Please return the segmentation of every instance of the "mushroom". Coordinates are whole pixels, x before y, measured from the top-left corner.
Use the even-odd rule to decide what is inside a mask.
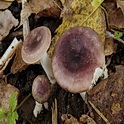
[[[24,61],[25,62],[29,64],[32,64],[40,60],[42,66],[48,77],[48,78],[53,85],[56,81],[54,78],[51,66],[51,57],[50,59],[47,53],[47,51],[50,45],[51,41],[51,34],[50,30],[46,27],[44,26],[40,26],[42,27],[38,27],[33,30],[29,33],[25,39],[24,43],[23,43],[21,52],[22,58]]]
[[[48,79],[45,75],[39,75],[34,79],[32,87],[32,95],[36,101],[35,100],[36,104],[33,112],[35,117],[37,117],[37,114],[40,113],[41,109],[42,111],[42,106],[43,102],[45,105],[48,99],[49,99],[51,88],[50,83]]]
[[[55,78],[58,84],[64,89],[72,93],[80,93],[84,92],[88,90],[93,86],[100,76],[102,76],[104,68],[105,68],[105,60],[104,49],[102,43],[102,42],[99,36],[95,31],[90,28],[81,26],[76,26],[78,27],[74,27],[65,32],[59,39],[55,47],[55,48],[52,59],[52,67],[54,75]]]

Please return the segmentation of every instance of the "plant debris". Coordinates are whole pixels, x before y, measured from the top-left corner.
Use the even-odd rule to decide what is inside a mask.
[[[88,93],[88,101],[91,101],[97,109],[99,109],[102,114],[107,118],[110,123],[115,124],[113,123],[120,124],[124,122],[123,114],[124,110],[124,93],[123,95],[124,89],[124,66],[117,66],[116,68],[116,72],[108,78],[104,80],[101,82],[91,90]],[[94,111],[95,121],[98,123],[104,124],[105,123],[99,115],[95,112]]]

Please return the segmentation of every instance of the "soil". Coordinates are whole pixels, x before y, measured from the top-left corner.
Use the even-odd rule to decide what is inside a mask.
[[[80,118],[82,114],[87,114],[89,111],[87,104],[84,102],[80,95],[81,94],[73,94],[68,92],[64,90],[56,84],[52,87],[51,95],[48,101],[48,108],[47,110],[44,106],[40,114],[39,114],[37,118],[34,117],[33,112],[35,102],[32,96],[31,95],[28,99],[21,107],[18,111],[19,117],[19,121],[18,119],[17,124],[52,124],[52,108],[51,110],[52,105],[55,100],[55,98],[57,99],[58,117],[58,124],[65,124],[65,123],[61,118],[62,114],[68,114],[68,113],[72,115],[76,118],[78,119]],[[41,65],[38,64],[30,65],[24,70],[20,72],[13,74],[10,72],[10,68],[13,62],[14,58],[14,56],[5,70],[4,73],[7,77],[7,82],[13,85],[19,89],[20,91],[19,99],[18,104],[29,94],[31,93],[32,83],[34,79],[37,75],[44,74],[44,72]],[[30,17],[30,28],[31,30],[39,26],[43,25],[48,27],[51,31],[53,37],[55,34],[55,29],[61,24],[62,20],[58,18],[46,17],[41,17],[37,19],[37,22],[34,17],[35,17],[33,13]],[[106,58],[106,59],[111,58],[110,64],[107,67],[109,71],[109,73],[113,73],[116,71],[115,66],[118,65],[124,65],[124,44],[120,43],[117,41],[114,42],[117,43],[117,48],[116,53],[114,53]],[[15,36],[16,35],[18,39],[22,38],[22,35],[18,35],[18,32],[17,34],[13,35],[12,34],[14,30],[12,29],[10,33],[4,40],[0,45],[0,57],[3,54]],[[9,8],[12,12],[15,17],[16,18],[20,18],[21,4],[16,4],[18,3],[14,2],[13,3]],[[17,31],[23,30],[21,26]]]

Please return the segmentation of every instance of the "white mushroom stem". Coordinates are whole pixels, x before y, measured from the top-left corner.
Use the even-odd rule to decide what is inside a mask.
[[[51,59],[46,52],[45,52],[42,57],[40,61],[43,68],[48,78],[52,85],[55,84],[56,81],[53,74],[52,70]],[[42,104],[37,102],[37,101],[34,102],[36,103],[33,111],[34,116],[37,117],[37,116],[42,110]],[[48,102],[44,103],[45,107],[46,108],[47,108],[46,103]]]
[[[37,102],[36,100],[35,102],[35,107],[33,111],[34,116],[37,117],[37,116],[43,109],[43,105],[44,104],[44,106],[47,110],[48,108],[48,103],[46,102],[44,103],[42,104]]]
[[[22,41],[21,40],[19,41],[18,42],[17,38],[14,38],[12,42],[1,58],[0,61],[0,73],[4,70],[12,57],[15,51],[18,46]]]
[[[46,74],[52,85],[55,84],[56,81],[53,74],[51,62],[51,59],[47,53],[45,52],[40,61],[43,68]]]
[[[96,83],[100,76],[101,77],[103,75],[104,75],[104,79],[105,77],[106,79],[108,74],[107,69],[105,65],[104,69],[98,68],[96,68],[93,76],[93,80],[91,82],[91,87],[90,85],[89,90],[93,88],[93,87]],[[80,93],[80,94],[82,98],[85,102],[86,103],[87,103],[87,99],[86,92],[84,92]]]

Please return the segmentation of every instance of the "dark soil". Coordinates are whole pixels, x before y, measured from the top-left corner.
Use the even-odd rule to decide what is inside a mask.
[[[58,124],[64,124],[64,123],[61,119],[61,115],[69,113],[78,119],[83,114],[87,114],[88,110],[87,106],[84,102],[79,94],[73,94],[66,91],[61,88],[56,84],[52,87],[51,95],[48,101],[48,109],[44,108],[42,112],[41,112],[36,119],[33,115],[33,110],[35,103],[35,102],[32,96],[26,101],[18,111],[19,115],[19,119],[17,123],[21,124],[25,122],[25,124],[31,124],[29,123],[36,124],[52,124],[52,109],[51,111],[52,104],[55,100],[55,98],[57,99],[58,117]],[[24,70],[15,74],[11,74],[10,69],[11,66],[14,58],[13,58],[6,69],[4,73],[6,76],[7,74],[7,79],[8,83],[12,84],[20,90],[19,103],[29,94],[31,93],[32,83],[35,77],[40,74],[44,74],[44,72],[41,66],[42,65],[35,64],[37,65],[30,65]],[[56,34],[54,32],[56,28],[60,25],[62,20],[57,18],[47,17],[41,17],[36,20],[35,21],[34,15],[33,13],[30,17],[30,27],[32,31],[32,29],[42,25],[49,27],[52,33],[52,37]],[[107,68],[108,68],[110,73],[115,71],[115,66],[118,65],[124,65],[124,45],[115,41],[118,45],[117,52],[110,56],[112,57],[110,64]],[[3,54],[11,42],[15,35],[12,35],[12,34],[14,30],[11,31],[11,32],[4,40],[0,45],[0,57]],[[13,2],[13,3],[9,8],[12,12],[15,17],[18,18],[20,17],[21,4],[19,4],[15,2]],[[22,35],[17,35],[18,39],[22,38]],[[21,31],[23,27],[21,27],[16,31]],[[107,56],[106,59],[108,58]]]

